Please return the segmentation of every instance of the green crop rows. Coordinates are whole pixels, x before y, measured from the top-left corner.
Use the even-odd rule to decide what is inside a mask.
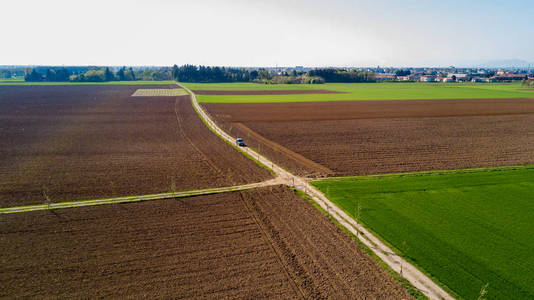
[[[534,98],[534,92],[523,88],[519,83],[396,83],[331,83],[314,85],[296,84],[280,84],[230,83],[218,83],[212,84],[200,83],[189,83],[185,85],[193,90],[301,90],[320,89],[344,92],[340,94],[312,94],[290,95],[198,95],[199,102],[246,103],[279,102],[337,101],[350,100],[400,100],[423,99],[465,99],[488,98]]]
[[[379,176],[354,177],[322,180],[312,183],[352,217],[358,215],[358,202],[360,205],[360,221],[408,259],[463,298],[476,299],[482,286],[489,283],[487,299],[534,299],[534,166],[481,170],[460,170],[453,172],[434,172]]]

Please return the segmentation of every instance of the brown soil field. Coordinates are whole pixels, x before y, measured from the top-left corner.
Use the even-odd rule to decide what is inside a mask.
[[[239,104],[203,103],[212,116],[227,130],[244,138],[247,143],[286,168],[302,176],[316,177],[329,176],[341,176],[496,166],[534,163],[534,99],[476,99],[470,100],[363,101]]]
[[[43,203],[47,197],[53,202],[164,192],[233,185],[261,181],[272,177],[269,172],[243,156],[213,134],[199,119],[190,102],[189,96],[173,97],[129,97],[139,88],[163,88],[160,86],[1,86],[0,92],[0,207],[39,203]]]
[[[329,90],[194,90],[193,93],[201,95],[283,95],[306,94],[327,94],[346,93],[344,92]]]
[[[247,299],[266,298],[289,299],[299,298],[370,299],[406,299],[411,297],[349,237],[310,204],[285,187],[280,186],[242,192],[178,199],[6,215],[2,216],[0,230],[0,263],[0,297],[13,298],[102,298],[172,298],[193,299],[232,298]]]

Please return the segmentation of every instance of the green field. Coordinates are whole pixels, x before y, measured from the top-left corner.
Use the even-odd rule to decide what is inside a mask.
[[[3,83],[19,83],[24,82],[24,79],[18,78],[12,78],[8,79],[0,79],[0,84]]]
[[[0,86],[3,85],[165,85],[174,84],[177,82],[168,80],[170,81],[120,81],[98,82],[36,82],[14,81],[0,81]]]
[[[331,83],[314,85],[294,84],[280,84],[230,83],[216,83],[212,84],[202,83],[185,83],[187,87],[193,90],[297,90],[322,89],[346,92],[342,94],[273,95],[197,95],[200,102],[242,103],[287,102],[330,101],[355,100],[399,100],[422,99],[457,99],[490,98],[534,98],[534,92],[523,89],[520,83],[404,83]]]
[[[534,166],[479,170],[458,170],[451,172],[434,172],[338,178],[311,182],[353,218],[360,202],[360,221],[409,260],[463,298],[476,299],[482,286],[489,282],[487,299],[534,299]]]

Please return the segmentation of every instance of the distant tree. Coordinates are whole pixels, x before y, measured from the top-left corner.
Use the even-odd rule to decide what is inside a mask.
[[[179,69],[177,65],[175,65],[177,64],[173,65],[172,70],[172,78],[176,80],[178,79],[178,77]]]
[[[43,74],[42,74],[33,69],[30,68],[26,70],[26,73],[24,77],[25,81],[32,82],[36,82],[43,81]]]
[[[250,72],[250,80],[256,80],[254,79],[258,78],[259,74],[257,70],[254,70]]]
[[[456,81],[457,77],[454,75],[452,75],[451,79],[454,81]]]
[[[123,80],[127,81],[131,81],[135,80],[135,75],[134,71],[130,68],[131,69],[126,69],[123,74],[125,74],[122,76],[124,76]]]
[[[143,80],[153,80],[153,76],[152,76],[156,71],[152,71],[152,72],[148,69],[146,69],[140,73],[137,77],[142,79]]]
[[[11,72],[8,70],[2,70],[0,73],[0,77],[4,79],[10,79],[12,76]]]
[[[66,68],[60,68],[55,70],[56,72],[56,80],[59,81],[69,81],[69,76],[70,78],[71,72]]]
[[[395,73],[396,76],[406,76],[411,74],[411,71],[407,69],[408,70],[404,70],[400,69],[402,70],[397,70]]]
[[[107,67],[105,68],[104,77],[105,81],[111,81],[115,80],[115,76],[114,76],[113,72],[110,71],[109,67]]]
[[[46,81],[50,81],[53,82],[57,81],[56,76],[56,71],[53,69],[47,69],[46,72]]]
[[[124,81],[125,79],[125,70],[124,72],[125,68],[123,66],[122,69],[121,67],[117,73],[117,76],[119,81]]]
[[[105,69],[92,69],[94,70],[90,70],[85,73],[82,81],[95,82],[101,82],[105,81]]]
[[[268,80],[272,78],[270,72],[264,69],[259,69],[258,72],[258,79],[263,80]]]

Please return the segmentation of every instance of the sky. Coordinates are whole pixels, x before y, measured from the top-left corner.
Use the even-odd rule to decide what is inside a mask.
[[[534,0],[383,0],[379,1],[341,0],[318,1],[284,0],[97,0],[18,0],[14,1],[1,1],[0,65],[152,65],[195,64],[229,66],[308,66],[313,67],[336,66],[459,66],[501,59],[520,59],[534,63]]]

